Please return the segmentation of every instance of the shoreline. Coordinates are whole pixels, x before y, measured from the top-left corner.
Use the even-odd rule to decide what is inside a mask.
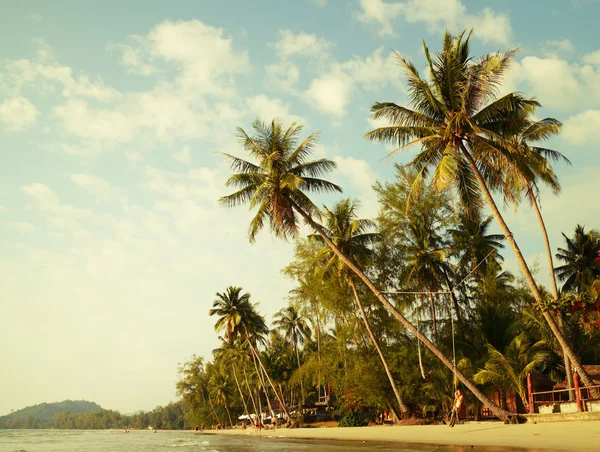
[[[513,425],[487,421],[488,422],[471,422],[450,427],[442,425],[391,426],[308,428],[265,430],[259,433],[252,428],[245,430],[238,429],[228,430],[210,430],[193,434],[207,434],[261,437],[269,437],[279,439],[292,439],[338,441],[356,441],[386,443],[393,443],[447,446],[517,448],[538,451],[550,450],[555,451],[600,451],[600,421],[576,421],[533,424],[529,423]]]

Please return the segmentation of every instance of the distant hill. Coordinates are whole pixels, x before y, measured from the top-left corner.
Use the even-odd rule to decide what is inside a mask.
[[[70,400],[64,400],[66,401],[51,403],[43,403],[21,409],[0,417],[0,421],[9,419],[24,420],[30,417],[39,419],[41,421],[52,421],[53,419],[54,413],[68,411],[72,413],[80,413],[84,412],[102,410],[102,407],[95,403],[83,400],[74,401]]]

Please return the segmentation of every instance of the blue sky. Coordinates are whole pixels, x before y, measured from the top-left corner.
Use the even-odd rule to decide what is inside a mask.
[[[393,160],[381,160],[390,149],[364,140],[361,135],[373,127],[367,112],[374,101],[406,102],[402,75],[389,51],[394,49],[423,68],[422,37],[436,51],[446,28],[453,32],[474,26],[473,54],[520,47],[504,89],[521,91],[544,104],[538,117],[554,116],[564,123],[563,133],[549,144],[571,158],[573,167],[557,167],[564,189],[559,199],[544,193],[541,202],[555,248],[561,244],[560,231],[571,232],[577,223],[599,227],[600,151],[595,135],[600,125],[600,49],[590,34],[600,13],[600,2],[590,1],[498,2],[448,0],[361,1],[306,0],[294,2],[240,1],[18,2],[4,7],[0,35],[0,145],[3,171],[0,180],[0,338],[1,386],[0,414],[43,401],[84,398],[127,413],[175,400],[176,365],[196,354],[207,356],[219,344],[207,313],[216,292],[237,284],[250,292],[268,318],[284,305],[291,284],[279,274],[292,255],[292,245],[262,234],[256,246],[247,244],[246,231],[250,215],[245,209],[226,210],[216,206],[229,172],[219,152],[242,153],[234,135],[236,125],[248,129],[254,118],[298,121],[323,134],[317,154],[336,160],[338,169],[331,179],[343,186],[345,196],[361,198],[363,216],[372,216],[378,211],[371,183],[391,177],[393,161],[404,162],[414,153],[409,151]],[[507,218],[530,263],[539,262],[539,280],[546,282],[542,245],[533,214],[525,207],[506,211]],[[515,268],[513,256],[506,250],[508,267]],[[320,200],[330,204],[341,197],[331,196]]]

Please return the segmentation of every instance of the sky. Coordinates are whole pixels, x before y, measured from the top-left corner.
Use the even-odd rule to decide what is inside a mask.
[[[217,205],[230,171],[220,153],[243,154],[234,129],[250,129],[254,118],[303,123],[306,135],[320,129],[322,139],[315,155],[335,160],[339,167],[329,178],[343,187],[345,193],[318,199],[330,205],[343,197],[360,198],[362,217],[374,217],[378,209],[372,183],[392,180],[394,163],[408,162],[415,149],[384,160],[391,148],[364,140],[363,134],[374,127],[368,113],[375,100],[407,104],[403,76],[390,50],[408,57],[424,71],[423,38],[437,52],[444,32],[474,28],[473,55],[520,48],[503,90],[518,90],[542,102],[537,117],[555,117],[564,123],[563,132],[547,145],[564,153],[574,164],[556,167],[564,189],[560,197],[542,192],[542,206],[554,248],[562,245],[561,231],[571,235],[577,223],[600,228],[600,146],[595,138],[600,120],[600,39],[591,39],[600,16],[599,0],[568,1],[380,0],[221,1],[217,2],[139,0],[91,2],[58,0],[50,2],[24,0],[3,5],[0,30],[0,359],[0,415],[32,404],[82,398],[127,414],[176,401],[177,367],[195,354],[209,358],[219,343],[209,311],[216,294],[232,284],[250,292],[268,321],[284,306],[293,283],[280,274],[293,255],[293,243],[278,240],[264,232],[253,246],[246,239],[251,214],[246,208],[226,209]],[[534,214],[527,206],[505,209],[506,218],[541,283],[547,282],[543,245]],[[507,267],[516,270],[514,256],[506,249]]]

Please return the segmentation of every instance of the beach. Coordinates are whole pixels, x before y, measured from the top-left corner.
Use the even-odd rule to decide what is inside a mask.
[[[471,422],[450,428],[444,425],[410,426],[383,426],[332,428],[309,428],[265,430],[258,434],[254,429],[240,430],[222,430],[207,432],[217,434],[259,436],[296,439],[347,440],[371,442],[392,442],[439,445],[520,448],[540,451],[551,450],[574,451],[600,451],[600,421],[575,421],[573,422],[529,423],[514,425],[508,425],[498,422]]]

